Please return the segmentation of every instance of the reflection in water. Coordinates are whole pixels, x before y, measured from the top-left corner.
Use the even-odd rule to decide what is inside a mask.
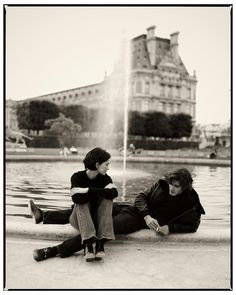
[[[26,208],[28,200],[32,199],[43,209],[53,210],[56,209],[64,209],[70,207],[72,203],[69,196],[70,184],[70,177],[75,172],[83,169],[82,163],[60,162],[26,162],[16,163],[8,162],[6,166],[6,212],[8,216],[29,216]],[[200,197],[207,214],[202,217],[206,220],[214,220],[228,225],[230,221],[230,167],[215,167],[188,165],[187,167],[193,176],[194,182],[194,186]],[[125,178],[125,192],[124,201],[132,201],[138,193],[149,187],[161,177],[169,171],[180,168],[184,165],[160,163],[127,163],[125,174],[122,169],[122,163],[113,162],[108,173],[111,177],[118,188],[119,194],[117,201],[123,200],[123,191],[122,189],[124,176]]]

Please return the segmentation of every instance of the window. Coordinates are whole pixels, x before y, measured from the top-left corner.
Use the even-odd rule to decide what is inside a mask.
[[[78,97],[78,93],[75,93],[75,97]]]
[[[136,84],[136,92],[138,93],[142,93],[142,85],[141,81],[137,81]]]
[[[136,111],[141,111],[141,107],[142,107],[141,101],[136,101]]]
[[[162,111],[165,112],[166,112],[166,103],[163,102],[162,105]]]
[[[178,85],[176,88],[176,97],[180,97],[181,95],[181,89]]]
[[[145,94],[149,94],[150,92],[150,83],[147,81],[146,80],[145,87]]]
[[[191,88],[188,88],[188,98],[191,99]]]
[[[163,98],[165,95],[165,86],[166,85],[162,84],[160,86],[160,94]]]
[[[172,97],[173,95],[173,89],[172,85],[168,85],[169,90],[168,93],[168,97]]]
[[[92,92],[90,91],[88,91],[88,93],[90,96]]]
[[[64,96],[63,98],[65,101],[66,97],[66,96]]]

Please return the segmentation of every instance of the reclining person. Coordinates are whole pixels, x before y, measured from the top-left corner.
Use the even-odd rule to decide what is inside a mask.
[[[170,233],[187,233],[196,232],[200,224],[201,218],[201,214],[206,214],[201,204],[197,193],[192,187],[192,179],[191,175],[187,169],[183,168],[169,173],[145,191],[139,194],[135,199],[134,204],[122,206],[113,202],[113,225],[115,234],[126,234],[134,232],[144,228],[148,228],[161,235],[167,235]],[[56,246],[39,249],[34,250],[34,260],[39,261],[55,256],[67,257],[78,251],[82,250],[84,246],[81,241],[81,236],[80,234],[63,242]]]

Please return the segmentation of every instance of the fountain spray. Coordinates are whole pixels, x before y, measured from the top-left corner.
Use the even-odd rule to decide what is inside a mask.
[[[125,199],[126,191],[126,171],[127,151],[128,131],[128,108],[129,104],[130,86],[130,69],[131,65],[130,52],[130,42],[125,37],[124,42],[124,126],[123,147],[123,181],[122,190],[123,192],[122,197],[122,201],[126,200]]]

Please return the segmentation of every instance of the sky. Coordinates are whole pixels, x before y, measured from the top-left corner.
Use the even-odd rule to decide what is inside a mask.
[[[230,88],[231,76],[231,56],[230,7],[196,6],[187,7],[161,6],[131,6],[116,7],[92,6],[87,7],[77,6],[71,7],[67,6],[57,7],[38,6],[28,7],[21,6],[15,7],[9,5],[6,9],[5,37],[6,67],[5,79],[6,83],[6,99],[19,100],[102,82],[105,73],[110,74],[120,49],[120,42],[124,36],[130,39],[142,34],[146,34],[146,29],[152,25],[156,25],[155,36],[163,38],[170,38],[171,33],[179,31],[179,55],[191,76],[195,69],[198,82],[196,94],[196,123],[203,124],[219,123],[224,124],[230,120],[231,96]]]

